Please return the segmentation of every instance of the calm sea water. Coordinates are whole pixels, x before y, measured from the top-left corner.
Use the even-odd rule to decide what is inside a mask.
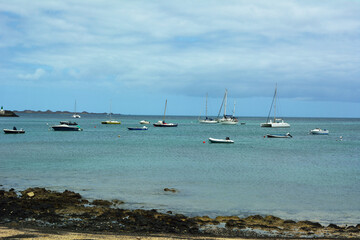
[[[360,224],[360,119],[315,119],[291,118],[286,120],[291,124],[291,129],[261,129],[259,125],[265,118],[240,118],[246,125],[227,126],[221,125],[200,125],[195,117],[168,117],[166,122],[175,122],[180,125],[176,128],[155,128],[150,125],[148,131],[128,131],[127,126],[139,126],[138,122],[145,118],[153,123],[162,117],[140,116],[119,116],[113,117],[122,121],[122,125],[100,125],[101,120],[107,119],[105,115],[83,115],[81,119],[75,119],[85,131],[79,132],[56,132],[48,130],[49,125],[56,124],[61,120],[74,120],[65,114],[23,114],[18,118],[0,118],[0,128],[24,128],[27,132],[22,135],[10,135],[0,134],[0,183],[4,189],[13,188],[17,190],[38,186],[60,191],[67,189],[78,192],[88,199],[124,199],[126,208],[158,209],[162,211],[170,210],[191,216],[198,215],[237,215],[241,217],[254,214],[272,214],[286,219],[318,221],[322,223],[353,224]],[[227,136],[235,140],[235,145],[208,144],[208,137],[223,138]],[[268,133],[284,133],[289,132],[293,135],[293,139],[268,139],[263,136]],[[318,127],[330,129],[330,136],[313,136],[308,134],[309,130]],[[175,194],[162,191],[165,187],[176,188],[179,192]],[[339,136],[343,136],[343,141],[339,141]]]

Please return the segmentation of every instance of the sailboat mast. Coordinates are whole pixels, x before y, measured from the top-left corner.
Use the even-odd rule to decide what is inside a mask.
[[[206,95],[206,113],[205,116],[207,120],[207,110],[208,96],[208,92]]]
[[[164,113],[163,122],[165,122],[165,117],[167,104],[167,100],[166,98],[165,107]]]
[[[77,113],[76,108],[76,100],[75,100],[74,113],[75,115]]]
[[[274,122],[276,122],[276,105],[277,91],[277,83],[276,85],[274,97]]]
[[[235,113],[235,109],[236,101],[234,101],[234,105],[233,116],[234,118]]]
[[[227,101],[227,89],[225,89],[225,94],[224,107],[224,116],[226,116]]]

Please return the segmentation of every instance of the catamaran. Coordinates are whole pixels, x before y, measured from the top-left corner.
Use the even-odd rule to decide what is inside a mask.
[[[81,117],[78,113],[77,115],[76,106],[76,99],[75,102],[74,113],[72,117],[75,118],[81,118]]]
[[[280,128],[286,128],[290,127],[290,124],[285,122],[284,121],[284,120],[280,118],[276,118],[276,109],[277,91],[277,85],[276,85],[274,94],[273,99],[268,116],[266,123],[261,123],[260,126],[263,127]],[[273,121],[271,118],[270,120],[271,109],[272,111],[272,106],[274,106],[274,116]]]

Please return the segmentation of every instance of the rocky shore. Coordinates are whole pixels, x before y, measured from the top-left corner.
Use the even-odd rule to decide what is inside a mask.
[[[0,190],[0,226],[14,228],[38,228],[81,232],[108,233],[171,234],[180,234],[184,236],[234,237],[257,238],[271,237],[282,238],[360,238],[360,224],[353,226],[339,226],[332,224],[325,226],[315,222],[286,220],[273,216],[264,216],[256,215],[243,218],[236,216],[220,216],[212,218],[206,216],[190,217],[170,212],[161,213],[156,210],[129,210],[121,208],[123,202],[119,200],[96,200],[90,201],[83,198],[80,194],[66,190],[62,193],[52,191],[42,188],[30,188],[23,191],[17,192],[13,189],[7,190]]]

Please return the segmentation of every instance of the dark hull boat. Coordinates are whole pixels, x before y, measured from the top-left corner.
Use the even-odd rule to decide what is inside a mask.
[[[7,134],[21,134],[25,133],[25,130],[21,129],[20,130],[14,129],[16,130],[12,129],[3,129],[4,133]]]
[[[62,124],[60,125],[51,126],[53,127],[51,128],[55,131],[81,131],[84,129],[82,129],[78,126],[73,126]]]
[[[167,105],[167,101],[166,99],[165,105],[164,116],[162,122],[161,120],[154,124],[152,125],[155,127],[176,127],[179,125],[176,123],[166,123],[165,121],[166,109]]]
[[[162,121],[160,121],[152,125],[155,127],[176,127],[179,125],[175,123],[166,123]]]

